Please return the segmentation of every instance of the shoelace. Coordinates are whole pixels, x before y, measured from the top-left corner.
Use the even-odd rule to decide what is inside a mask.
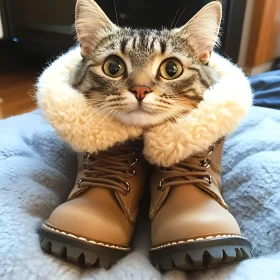
[[[212,179],[211,175],[206,171],[210,167],[211,161],[211,155],[214,151],[215,145],[212,145],[207,151],[199,153],[183,161],[168,168],[158,167],[159,171],[163,174],[163,179],[159,182],[158,189],[163,191],[167,187],[189,184],[199,184],[203,186],[208,186],[212,183]]]
[[[129,143],[119,146],[115,146],[109,150],[91,154],[86,153],[84,157],[84,174],[80,179],[78,183],[78,188],[89,187],[98,187],[105,188],[121,192],[123,195],[127,195],[130,190],[130,184],[124,179],[134,175],[136,171],[133,167],[138,161],[137,153],[139,149],[136,145],[132,145],[130,141]]]

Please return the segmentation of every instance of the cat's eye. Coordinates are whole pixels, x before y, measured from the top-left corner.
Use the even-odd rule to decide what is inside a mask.
[[[111,77],[116,78],[117,78],[123,75],[125,71],[125,65],[121,58],[115,56],[107,59],[103,65],[103,70],[105,74]]]
[[[177,78],[182,74],[183,70],[182,66],[179,61],[178,61],[175,59],[166,59],[161,65],[159,69],[159,74],[164,78],[168,80],[176,79]]]

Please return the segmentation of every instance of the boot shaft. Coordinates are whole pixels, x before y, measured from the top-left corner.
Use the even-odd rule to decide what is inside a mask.
[[[68,200],[74,199],[91,188],[93,188],[96,196],[98,197],[100,193],[105,191],[114,195],[109,197],[112,201],[117,200],[124,214],[130,222],[134,223],[138,212],[138,204],[143,192],[146,181],[146,170],[147,168],[146,163],[142,155],[142,140],[136,140],[134,141],[127,141],[126,143],[116,145],[112,148],[105,151],[97,152],[92,154],[86,153],[78,153],[78,172],[75,185],[69,196]]]
[[[151,181],[151,195],[150,218],[152,219],[160,209],[172,188],[179,186],[184,190],[185,194],[181,195],[188,195],[188,186],[193,185],[205,191],[221,204],[224,208],[228,208],[221,194],[222,187],[221,180],[221,168],[222,152],[224,141],[223,137],[205,151],[194,155],[168,168],[160,167],[154,167],[154,172]]]

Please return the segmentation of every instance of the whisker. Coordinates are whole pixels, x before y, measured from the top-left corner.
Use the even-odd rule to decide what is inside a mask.
[[[113,111],[113,109],[111,109],[100,121],[98,124],[99,126],[101,124],[103,120],[107,118]]]
[[[90,115],[91,119],[95,119],[100,116],[104,114],[102,113],[106,113],[107,109],[108,110],[110,109],[104,105],[104,107],[99,109],[102,109],[98,111],[100,112],[96,112],[98,113],[94,115],[92,113],[91,117]]]
[[[96,109],[92,110],[90,114],[86,116],[86,117],[90,118],[93,114],[97,112],[97,114],[99,113],[100,109],[104,108],[104,104],[103,106],[99,108],[94,108]],[[86,108],[81,109],[83,110],[79,110],[80,114],[81,113],[88,109],[92,109],[92,107],[88,107]],[[69,119],[65,122],[66,125],[70,123],[71,122],[71,118]]]
[[[178,20],[177,20],[175,25],[173,26],[176,27],[181,17],[186,9],[187,8],[188,8],[190,4],[186,5],[179,17]]]
[[[177,11],[172,21],[170,28],[171,30],[173,28],[173,24],[175,19],[176,18],[178,13],[182,6],[182,4],[177,10]]]
[[[112,115],[110,117],[112,120],[114,116],[117,112],[120,112],[115,110],[114,110]]]
[[[116,1],[117,0],[114,0],[114,4],[115,12],[116,17],[117,25],[119,25],[117,12]]]

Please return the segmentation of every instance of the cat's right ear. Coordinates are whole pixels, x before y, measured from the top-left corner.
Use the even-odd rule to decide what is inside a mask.
[[[117,26],[112,23],[95,1],[91,0],[77,0],[76,5],[75,25],[77,36],[81,46],[81,52],[82,56],[89,56],[94,49],[98,41],[104,36],[105,36],[108,31],[117,29]]]

